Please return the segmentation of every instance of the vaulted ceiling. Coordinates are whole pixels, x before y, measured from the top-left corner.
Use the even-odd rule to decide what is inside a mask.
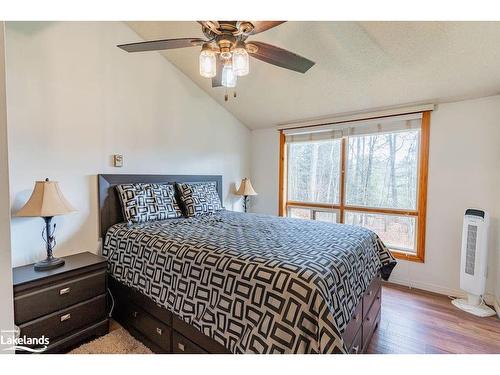
[[[273,44],[290,50],[315,61],[316,65],[304,75],[251,59],[249,75],[240,78],[236,89],[237,97],[224,102],[224,88],[211,88],[211,81],[200,76],[198,72],[199,47],[162,51],[164,56],[243,123],[252,129],[270,127],[283,123],[319,117],[402,105],[433,102],[437,103],[496,94],[500,93],[500,22],[289,22],[249,38]],[[190,22],[127,22],[144,40],[186,37],[203,37],[199,23]],[[141,53],[134,53],[129,58],[141,59]]]

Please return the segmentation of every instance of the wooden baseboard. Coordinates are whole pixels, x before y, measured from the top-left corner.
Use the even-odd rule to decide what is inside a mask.
[[[384,281],[383,284],[392,287],[400,289],[408,290],[412,290],[438,296],[445,296],[462,297],[462,294],[458,293],[451,293],[443,292],[442,290],[438,290],[430,288],[426,288],[419,285],[418,286],[414,284],[410,286],[406,283],[401,283],[397,281],[392,280],[390,281]]]
[[[407,287],[413,289],[424,290],[422,291],[430,292],[441,295],[457,297],[461,298],[467,296],[463,291],[455,289],[444,287],[439,286],[434,284],[417,282],[413,281],[412,280],[409,284],[408,280],[399,279],[391,278],[389,284],[395,284]]]
[[[459,298],[466,298],[467,294],[462,291],[454,291],[450,289],[446,289],[443,293],[443,289],[429,288],[421,287],[421,284],[414,284],[410,287],[407,283],[401,282],[398,280],[392,280],[390,281],[384,281],[382,285],[387,285],[392,287],[416,290],[422,292],[443,296],[443,295],[448,296]],[[496,312],[498,317],[500,318],[500,300],[496,297],[490,294],[487,294],[483,296],[486,304],[493,307]]]

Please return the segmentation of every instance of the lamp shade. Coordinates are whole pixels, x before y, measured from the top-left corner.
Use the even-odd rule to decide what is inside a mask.
[[[76,211],[64,197],[59,188],[58,182],[46,180],[44,181],[36,181],[34,189],[31,196],[25,205],[17,212],[16,216],[21,217],[49,217],[66,214],[71,212]]]
[[[250,179],[246,178],[243,178],[240,186],[236,193],[238,195],[246,196],[257,195],[257,191],[256,193],[251,183]]]

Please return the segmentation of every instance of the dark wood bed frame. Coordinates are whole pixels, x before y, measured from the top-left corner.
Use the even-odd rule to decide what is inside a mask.
[[[226,348],[211,338],[185,322],[165,308],[160,307],[149,298],[134,289],[124,285],[109,277],[109,285],[115,304],[112,317],[121,324],[134,336],[156,353],[230,353]],[[116,192],[115,185],[126,183],[154,183],[197,182],[216,181],[218,194],[222,202],[222,176],[218,175],[140,175],[118,174],[103,174],[98,176],[99,207],[100,215],[100,233],[103,240],[109,227],[117,223],[124,221],[119,198]],[[349,353],[354,354],[366,352],[373,333],[380,323],[381,297],[381,279],[378,275],[371,283],[357,307],[342,335]]]

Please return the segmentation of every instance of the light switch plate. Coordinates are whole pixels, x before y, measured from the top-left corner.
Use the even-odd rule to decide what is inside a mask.
[[[113,163],[114,167],[123,167],[123,155],[118,154],[114,154],[116,155],[113,155]]]

